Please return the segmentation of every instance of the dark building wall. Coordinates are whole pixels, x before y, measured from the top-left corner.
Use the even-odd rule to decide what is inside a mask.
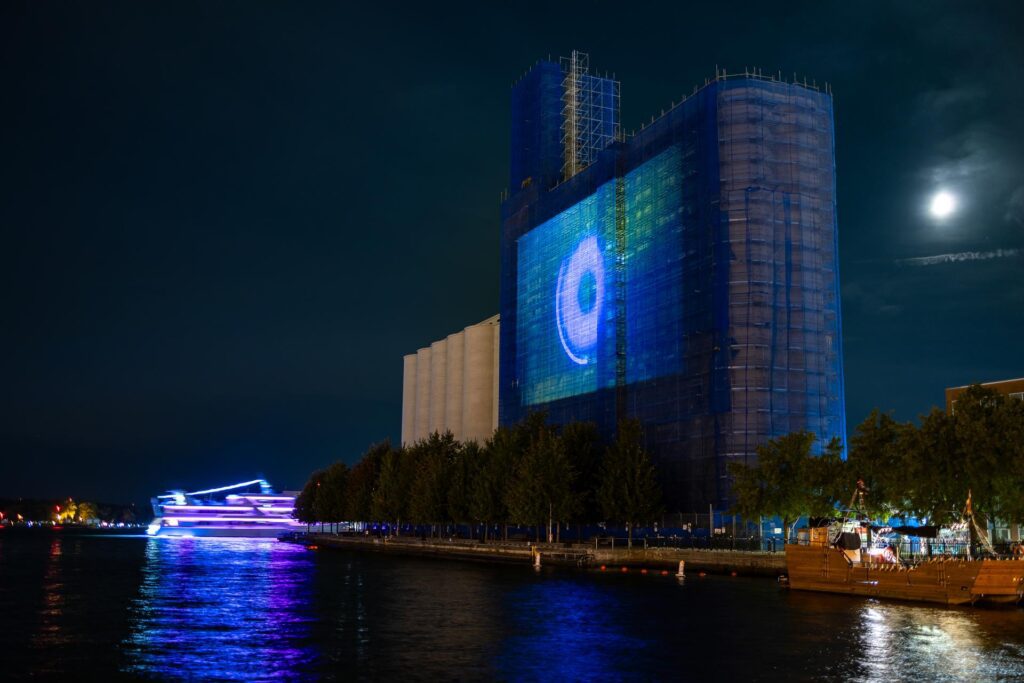
[[[1024,378],[1019,379],[1003,380],[999,381],[980,383],[982,387],[992,390],[998,393],[1022,400],[1024,400]],[[970,385],[955,387],[945,389],[946,412],[952,414],[955,410],[955,404],[960,394],[967,390]]]
[[[547,411],[551,421],[592,420],[610,437],[620,417],[638,417],[666,484],[670,507],[685,511],[729,503],[727,462],[750,460],[765,439],[805,428],[819,435],[819,447],[833,437],[845,438],[837,258],[831,96],[798,85],[748,78],[715,81],[634,136],[601,152],[595,162],[576,176],[548,190],[533,185],[514,194],[503,205],[501,334],[499,423],[508,425],[534,409]]]

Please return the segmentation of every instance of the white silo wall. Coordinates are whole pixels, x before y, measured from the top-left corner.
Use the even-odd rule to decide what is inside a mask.
[[[479,324],[464,328],[464,362],[463,431],[465,440],[475,440],[482,443],[490,436],[492,413],[493,344],[493,325]]]
[[[403,357],[403,379],[402,402],[401,444],[405,445],[414,441],[415,425],[416,385],[416,354],[409,354]]]
[[[498,389],[499,385],[499,358],[500,336],[500,323],[496,322],[493,326],[492,377],[492,412],[490,430],[492,434],[498,425],[499,405]]]
[[[451,431],[456,439],[461,440],[463,436],[462,415],[464,356],[464,332],[460,332],[447,336],[446,343],[447,358],[446,362],[445,427]]]
[[[441,340],[431,343],[430,398],[430,405],[428,427],[428,435],[436,431],[444,433],[445,427],[446,366],[447,357],[446,346],[446,340]]]
[[[413,441],[417,441],[427,436],[429,423],[430,403],[431,353],[430,348],[422,348],[417,351],[416,372],[416,390],[415,423]]]

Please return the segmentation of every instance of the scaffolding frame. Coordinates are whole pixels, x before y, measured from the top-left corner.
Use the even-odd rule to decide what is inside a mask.
[[[619,122],[620,84],[616,80],[592,76],[589,71],[589,53],[572,50],[570,57],[561,57],[559,61],[563,74],[562,144],[563,152],[562,180],[568,180],[594,162],[600,152],[620,137]]]

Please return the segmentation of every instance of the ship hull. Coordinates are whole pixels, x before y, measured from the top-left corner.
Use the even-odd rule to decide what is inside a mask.
[[[275,538],[284,533],[297,530],[291,528],[195,528],[173,527],[161,527],[156,533],[152,534],[153,537],[204,538],[208,537],[213,538],[223,537],[236,538]],[[305,525],[298,529],[305,531]]]
[[[786,553],[789,587],[799,590],[835,593],[868,597],[936,603],[951,605],[972,604],[979,601],[993,603],[1015,603],[1021,600],[1024,589],[1024,560],[992,560],[934,559],[908,569],[892,564],[871,564],[851,563],[843,551],[832,547],[809,545],[786,545]]]
[[[276,494],[265,479],[256,479],[236,484],[191,492],[176,490],[152,499],[155,518],[147,529],[147,535],[162,537],[212,537],[275,538],[281,534],[304,529],[306,525],[293,519],[295,494],[287,492]]]

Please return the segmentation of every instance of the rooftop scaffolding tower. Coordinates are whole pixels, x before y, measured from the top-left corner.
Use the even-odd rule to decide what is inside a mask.
[[[567,180],[591,164],[596,158],[598,153],[619,137],[619,116],[620,85],[617,81],[589,76],[589,54],[573,50],[570,57],[560,57],[560,66],[564,75],[563,82],[562,137],[563,155],[562,180]]]

